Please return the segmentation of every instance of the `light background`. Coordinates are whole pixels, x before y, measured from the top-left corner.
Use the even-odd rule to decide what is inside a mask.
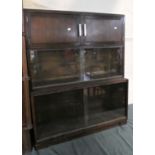
[[[22,0],[14,0],[12,1],[6,0],[1,2],[0,9],[0,17],[1,21],[0,28],[0,154],[5,155],[22,155],[22,60]],[[134,155],[155,155],[155,89],[155,47],[154,49],[155,41],[155,2],[152,0],[143,1],[139,0],[134,0],[133,7],[133,66],[133,90],[134,114],[133,118],[134,122],[133,127],[134,134],[133,135],[134,141],[133,145],[134,149]],[[113,1],[107,0],[112,2],[107,7],[113,6],[113,4],[117,5],[118,0]],[[122,1],[123,5],[126,2]],[[87,6],[89,8],[89,2]],[[104,6],[98,6],[101,8]]]

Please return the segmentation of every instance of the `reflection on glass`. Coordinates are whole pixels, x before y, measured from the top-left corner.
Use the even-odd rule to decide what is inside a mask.
[[[30,55],[31,67],[31,74],[32,78],[33,86],[38,86],[46,84],[53,84],[67,82],[75,81],[80,79],[80,64],[79,53],[77,50],[73,50],[67,49],[68,50],[64,50],[44,51],[31,51]]]
[[[36,124],[37,128],[36,129],[38,139],[44,138],[50,136],[55,136],[71,131],[81,128],[91,127],[93,125],[97,125],[98,123],[102,123],[116,119],[119,119],[125,116],[126,93],[126,84],[113,84],[115,85],[102,86],[86,88],[86,89],[75,90],[63,92],[40,96],[36,96],[34,97]]]
[[[85,59],[85,77],[86,75],[88,80],[89,79],[101,78],[109,76],[120,75],[121,73],[121,64],[120,53],[120,49],[115,48],[107,49],[99,48],[97,49],[88,49],[86,50]]]
[[[47,136],[52,135],[58,134],[76,129],[77,129],[84,126],[84,114],[83,97],[82,90],[76,90],[74,91],[69,91],[61,93],[56,93],[48,95],[38,96],[35,97],[34,100],[36,104],[35,106],[36,116],[37,134],[38,138],[42,138]]]
[[[120,84],[114,84],[116,85],[107,86],[101,87],[103,86],[89,88],[87,89],[88,93],[88,97],[87,101],[88,113],[87,112],[88,118],[88,124],[90,125],[96,123],[100,123],[106,121],[107,121],[118,118],[119,117],[125,116],[125,102],[126,104],[125,95],[125,89],[124,85]]]
[[[108,49],[104,48],[93,48],[91,49],[77,49],[55,50],[47,50],[43,51],[33,50],[30,51],[30,69],[32,80],[32,86],[34,87],[53,84],[57,84],[69,82],[86,81],[101,78],[109,77],[122,74],[122,62],[121,58],[122,52],[120,48],[112,48]]]

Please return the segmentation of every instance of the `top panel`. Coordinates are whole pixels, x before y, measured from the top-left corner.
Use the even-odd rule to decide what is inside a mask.
[[[54,11],[32,10],[25,10],[25,29],[27,37],[28,47],[31,48],[51,48],[70,47],[82,45],[86,46],[95,45],[102,45],[106,44],[115,45],[122,45],[124,40],[124,15],[105,14],[91,13],[69,12]]]

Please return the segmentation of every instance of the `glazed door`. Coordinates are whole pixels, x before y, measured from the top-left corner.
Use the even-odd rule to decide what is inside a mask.
[[[42,13],[31,13],[31,15],[27,16],[29,15],[26,16],[27,28],[29,33],[28,34],[30,46],[37,47],[52,47],[52,45],[57,44],[59,44],[59,48],[61,44],[71,44],[78,45],[80,40],[80,36],[81,31],[79,23],[79,16],[75,15],[65,14],[60,14],[52,13],[54,14]]]
[[[113,48],[96,48],[74,49],[52,50],[30,50],[29,53],[29,67],[31,77],[32,85],[33,88],[39,88],[43,86],[54,85],[75,82],[81,82],[100,79],[103,78],[115,77],[117,76],[122,77],[123,75],[123,48],[117,47]]]
[[[35,133],[36,141],[40,141],[50,137],[58,141],[60,137],[63,138],[63,135],[75,132],[81,129],[86,129],[84,128],[90,129],[93,127],[98,126],[100,122],[103,124],[109,121],[114,121],[124,119],[127,117],[127,81],[121,83],[99,86],[86,88],[82,89],[65,91],[66,92],[59,92],[45,95],[33,96],[32,105],[33,114],[33,118]]]
[[[80,61],[80,51],[77,49],[65,49],[63,50],[30,50],[29,55],[29,65],[32,82],[32,86],[33,88],[37,88],[41,86],[49,85],[53,85],[71,82],[80,81],[81,76]]]
[[[127,83],[120,83],[118,84],[109,85],[105,86],[91,87],[86,90],[87,94],[87,102],[85,103],[87,108],[87,123],[88,125],[92,125],[98,123],[100,123],[113,120],[116,119],[118,119],[122,117],[127,117],[127,110],[126,112],[127,104]]]
[[[33,114],[35,133],[36,139],[39,140],[51,136],[57,136],[73,130],[78,129],[84,126],[84,116],[83,95],[83,91],[82,89],[80,90],[74,90],[63,92],[55,93],[47,95],[38,96],[34,96],[33,99]]]
[[[123,16],[103,16],[100,15],[96,16],[85,16],[83,23],[84,37],[85,44],[105,44],[109,44],[113,43],[118,44],[122,43],[124,35],[124,20]]]
[[[85,80],[91,80],[96,79],[113,77],[118,76],[123,76],[123,48],[117,47],[119,48],[96,48],[86,49],[84,50],[85,54],[85,58],[84,67],[85,68],[84,77]]]

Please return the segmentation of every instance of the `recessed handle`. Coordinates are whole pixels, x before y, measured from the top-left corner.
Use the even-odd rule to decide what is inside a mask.
[[[81,38],[82,34],[82,24],[79,24],[79,35]]]
[[[85,23],[84,25],[84,35],[86,38],[87,34],[87,28]]]

